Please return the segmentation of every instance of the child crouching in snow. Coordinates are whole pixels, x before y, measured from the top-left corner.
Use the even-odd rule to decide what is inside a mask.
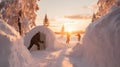
[[[35,45],[36,45],[38,50],[40,50],[44,49],[44,51],[46,47],[44,47],[46,46],[40,43],[44,43],[44,42],[40,40],[40,32],[39,32],[35,34],[32,38],[30,42],[30,44],[28,48],[30,50],[34,44]]]

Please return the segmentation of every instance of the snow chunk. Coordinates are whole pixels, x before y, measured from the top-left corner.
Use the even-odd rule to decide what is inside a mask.
[[[35,27],[25,35],[24,40],[25,47],[26,45],[28,47],[30,45],[30,41],[35,34],[39,32],[38,31],[41,33],[45,34],[46,38],[46,48],[47,50],[52,49],[56,48],[55,47],[56,41],[55,33],[54,35],[53,31],[46,27],[42,26],[37,26]],[[41,36],[42,36],[42,35],[41,34]]]
[[[80,52],[82,56],[82,58],[86,59],[86,61],[83,61],[87,64],[86,65],[88,64],[89,65],[85,67],[120,67],[120,9],[119,7],[115,7],[117,8],[113,11],[109,13],[108,14],[97,21],[93,23],[91,23],[87,29],[86,33],[83,39],[83,44],[80,49],[80,51],[83,51],[81,52]]]
[[[10,35],[15,36],[17,37],[19,33],[14,29],[5,22],[4,21],[0,19],[0,30],[4,31],[5,33]]]
[[[7,24],[3,22],[0,20],[0,67],[37,67],[32,65],[34,65],[33,63],[33,59],[31,55],[27,49],[23,44],[23,42],[18,34],[19,34],[19,33],[15,31],[15,29],[11,27]]]

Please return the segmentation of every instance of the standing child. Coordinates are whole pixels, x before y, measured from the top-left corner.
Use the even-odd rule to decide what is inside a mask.
[[[66,43],[69,44],[70,38],[70,34],[71,33],[67,32],[67,38]]]
[[[81,38],[81,37],[80,33],[77,33],[78,39],[79,42]]]

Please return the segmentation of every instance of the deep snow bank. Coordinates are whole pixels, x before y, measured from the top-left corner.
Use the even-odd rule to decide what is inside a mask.
[[[23,41],[21,40],[19,35],[18,35],[19,33],[14,30],[16,29],[14,29],[4,22],[5,21],[0,20],[0,67],[32,67],[34,66],[32,57],[28,50],[26,48],[23,44]]]
[[[88,28],[87,29],[87,30],[83,39],[83,44],[80,49],[81,53],[80,54],[84,60],[83,62],[85,63],[86,67],[120,67],[120,7],[116,6],[117,7],[113,7],[115,8],[109,12],[111,13],[108,13],[108,14],[97,21],[92,23],[93,24],[90,24]]]
[[[5,32],[5,33],[10,35],[13,36],[18,37],[18,33],[19,34],[17,31],[7,24],[6,25],[6,21],[5,23],[4,21],[0,19],[0,30]]]
[[[53,31],[46,27],[42,26],[37,26],[35,27],[25,35],[24,40],[25,47],[26,45],[28,47],[30,45],[30,41],[32,38],[38,31],[44,34],[45,34],[46,38],[46,47],[47,51],[49,49],[54,49],[55,48],[56,40],[55,33],[54,35]],[[41,36],[42,36],[42,35],[41,34]]]

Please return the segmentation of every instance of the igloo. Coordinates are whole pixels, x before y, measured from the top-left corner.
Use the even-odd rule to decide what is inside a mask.
[[[30,44],[30,42],[32,38],[36,33],[40,32],[41,33],[40,36],[40,40],[45,42],[43,43],[46,47],[46,50],[53,49],[55,48],[56,40],[56,38],[54,32],[48,28],[44,26],[37,26],[35,27],[28,32],[25,36],[24,39],[24,43],[26,46],[27,48]]]

